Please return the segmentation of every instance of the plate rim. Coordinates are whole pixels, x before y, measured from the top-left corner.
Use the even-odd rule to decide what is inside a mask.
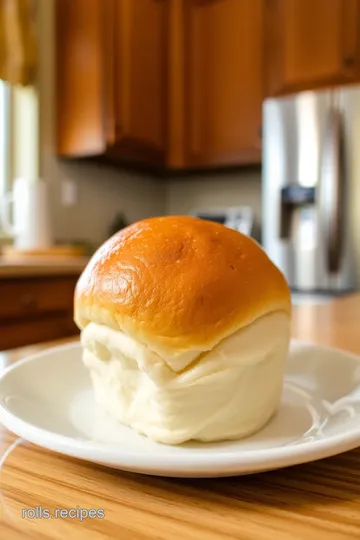
[[[288,445],[252,450],[242,450],[238,452],[223,451],[209,454],[204,443],[204,450],[196,449],[188,454],[156,452],[144,456],[143,452],[133,452],[102,442],[76,438],[52,432],[21,419],[10,411],[4,403],[3,396],[0,396],[0,423],[13,434],[33,444],[64,455],[122,470],[165,476],[182,476],[190,471],[192,477],[208,475],[210,469],[215,477],[231,474],[248,474],[298,465],[337,455],[354,449],[360,446],[360,426],[344,434],[340,432],[332,437],[304,443],[300,445]],[[71,349],[81,349],[80,339],[72,342],[52,346],[26,356],[7,367],[0,373],[0,387],[12,371],[19,369],[25,364],[33,362],[45,356]],[[342,348],[320,345],[316,343],[297,339],[291,339],[291,345],[310,347],[333,353],[337,352],[360,363],[360,355]],[[163,446],[167,448],[172,445],[159,445],[159,449]],[[166,454],[166,463],[163,462]]]

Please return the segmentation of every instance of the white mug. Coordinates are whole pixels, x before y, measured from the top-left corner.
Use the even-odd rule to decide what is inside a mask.
[[[27,178],[18,178],[14,182],[12,191],[4,196],[0,215],[3,228],[5,233],[14,238],[14,246],[18,249],[24,250],[45,249],[52,245],[52,238],[48,202],[47,184],[41,180],[33,181]],[[11,205],[13,219],[10,218],[11,210]]]

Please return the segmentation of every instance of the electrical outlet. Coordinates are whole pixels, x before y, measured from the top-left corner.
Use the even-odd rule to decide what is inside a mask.
[[[63,179],[62,182],[61,192],[62,204],[63,206],[68,207],[76,205],[78,198],[78,188],[76,182],[73,180],[67,179]]]

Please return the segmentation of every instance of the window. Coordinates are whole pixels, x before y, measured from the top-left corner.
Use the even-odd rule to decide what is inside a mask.
[[[9,86],[1,80],[0,82],[0,203],[5,192],[10,189],[10,181],[11,175],[10,171],[11,165],[11,134],[10,130],[11,122],[11,110],[10,106],[11,100],[10,96],[11,92]],[[0,223],[0,232],[1,230],[1,221]],[[1,206],[0,211],[1,213]]]

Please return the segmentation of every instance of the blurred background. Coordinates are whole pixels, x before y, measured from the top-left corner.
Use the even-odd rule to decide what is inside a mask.
[[[360,1],[354,0],[2,0],[0,6],[0,350],[71,335],[77,332],[72,320],[72,301],[75,284],[90,255],[114,232],[142,218],[167,214],[186,214],[217,221],[254,237],[288,278],[295,302],[322,302],[360,288],[360,132]]]

